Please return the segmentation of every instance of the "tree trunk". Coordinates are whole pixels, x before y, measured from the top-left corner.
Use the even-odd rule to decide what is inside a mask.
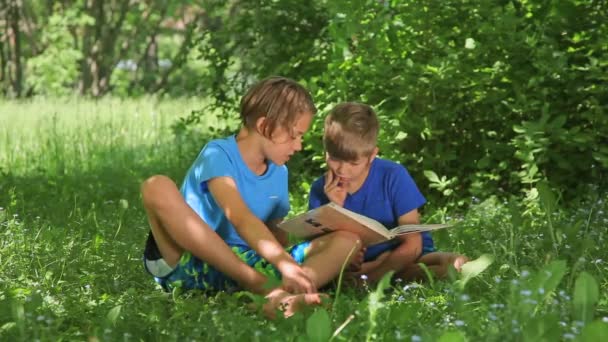
[[[7,96],[7,89],[9,88],[7,70],[8,59],[6,43],[6,34],[0,34],[0,96]],[[7,32],[7,3],[3,0],[0,7],[0,32]]]
[[[97,97],[101,95],[101,62],[100,62],[102,51],[103,30],[105,25],[105,17],[103,1],[99,0],[94,1],[93,12],[93,16],[95,19],[95,27],[94,42],[89,54],[89,67],[91,78],[91,96]]]
[[[162,75],[155,83],[151,91],[152,93],[156,93],[160,92],[163,93],[167,90],[165,88],[167,84],[169,77],[177,68],[182,66],[185,62],[190,51],[192,47],[192,41],[196,27],[200,24],[201,15],[197,15],[188,23],[186,27],[186,31],[184,35],[184,40],[181,45],[179,50],[176,54],[171,60],[172,63],[170,67],[165,70]]]
[[[2,96],[6,96],[7,84],[6,79],[7,81],[6,70],[7,64],[5,52],[5,45],[3,39],[0,39],[0,95]]]
[[[80,78],[78,88],[80,95],[86,95],[90,88],[91,82],[91,77],[89,65],[89,58],[92,42],[92,28],[90,25],[86,25],[84,29],[84,33],[82,37],[82,46],[81,48],[82,58],[80,62]],[[94,0],[87,0],[84,5],[83,12],[90,13],[91,9],[94,5]]]
[[[88,93],[96,97],[100,95],[100,65],[99,60],[101,51],[101,42],[103,26],[105,23],[105,18],[103,4],[103,0],[86,0],[84,11],[88,13],[95,21],[93,26],[87,26],[83,38],[82,50],[83,58],[81,65],[81,78],[79,84],[79,91],[82,96]]]
[[[21,62],[21,48],[19,24],[20,16],[20,0],[9,0],[7,19],[9,54],[9,78],[12,92],[15,97],[21,97],[22,87],[23,72]]]

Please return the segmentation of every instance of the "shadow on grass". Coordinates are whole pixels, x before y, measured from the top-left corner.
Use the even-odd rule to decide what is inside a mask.
[[[58,165],[34,165],[21,174],[0,169],[0,191],[3,195],[0,199],[0,206],[25,218],[42,218],[55,225],[64,223],[78,211],[101,207],[105,204],[125,200],[136,206],[139,201],[139,187],[142,181],[154,174],[166,174],[179,184],[191,162],[196,156],[197,150],[192,148],[187,152],[179,151],[171,145],[160,149],[155,146],[139,146],[134,148],[115,148],[104,150],[96,149],[85,163],[75,162]]]
[[[0,256],[9,262],[0,268],[3,278],[13,280],[12,286],[21,286],[47,280],[55,283],[51,286],[58,291],[62,288],[92,284],[103,287],[109,293],[122,291],[126,288],[143,286],[150,288],[153,284],[145,274],[141,265],[141,254],[148,229],[148,224],[141,203],[139,188],[142,181],[154,174],[164,174],[179,182],[198,151],[181,153],[173,146],[163,147],[137,146],[139,147],[104,150],[96,149],[85,165],[68,164],[65,168],[43,165],[34,165],[29,172],[18,174],[0,170],[0,207],[4,208],[0,216],[0,223],[3,227],[0,237],[3,247]]]

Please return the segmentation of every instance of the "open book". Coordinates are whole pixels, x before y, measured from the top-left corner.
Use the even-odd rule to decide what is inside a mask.
[[[344,208],[331,202],[320,207],[316,208],[287,220],[280,223],[278,227],[298,237],[309,239],[327,233],[334,231],[341,230],[349,231],[358,235],[361,239],[364,245],[371,245],[395,238],[400,235],[429,231],[450,227],[450,225],[444,224],[411,224],[399,226],[393,229],[389,230],[377,221]]]

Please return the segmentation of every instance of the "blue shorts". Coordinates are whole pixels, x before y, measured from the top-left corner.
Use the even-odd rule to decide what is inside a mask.
[[[364,257],[364,262],[368,262],[376,259],[380,255],[387,251],[391,251],[397,248],[401,244],[398,239],[394,239],[388,241],[373,245],[368,247]],[[422,232],[422,251],[421,256],[436,251],[431,235],[427,232]]]
[[[195,289],[215,291],[233,291],[239,289],[238,284],[210,265],[188,252],[183,253],[177,265],[171,269],[164,261],[158,252],[155,241],[150,233],[144,254],[144,266],[147,271],[154,276],[155,281],[161,285],[165,291],[171,291],[175,288],[181,288],[186,290]],[[257,254],[254,250],[244,246],[230,246],[233,252],[242,260],[250,266],[270,278],[281,279],[281,275],[275,267]],[[291,255],[298,264],[302,264],[305,259],[310,246],[310,240],[287,248],[287,252]],[[160,263],[165,265],[165,271],[159,272],[156,268],[150,266]]]

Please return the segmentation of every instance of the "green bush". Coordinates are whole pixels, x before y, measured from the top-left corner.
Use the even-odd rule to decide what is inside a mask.
[[[278,73],[300,80],[311,89],[323,114],[339,101],[363,101],[376,107],[381,119],[381,155],[407,165],[421,186],[439,190],[428,194],[438,200],[454,202],[452,198],[485,197],[494,194],[506,196],[522,192],[533,193],[538,182],[544,179],[567,196],[578,194],[589,183],[606,184],[608,123],[605,112],[607,102],[608,28],[605,22],[606,10],[595,1],[372,1],[355,0],[338,2],[316,1],[304,8],[299,3],[286,0],[242,5],[229,16],[227,5],[217,5],[216,18],[225,21],[221,29],[206,36],[202,58],[213,60],[212,94],[231,110],[245,87],[256,79]],[[300,183],[319,175],[318,167],[303,167],[312,157],[321,155],[321,121],[317,119],[307,139],[306,150],[291,165],[292,174]],[[320,157],[314,165],[321,166]]]

